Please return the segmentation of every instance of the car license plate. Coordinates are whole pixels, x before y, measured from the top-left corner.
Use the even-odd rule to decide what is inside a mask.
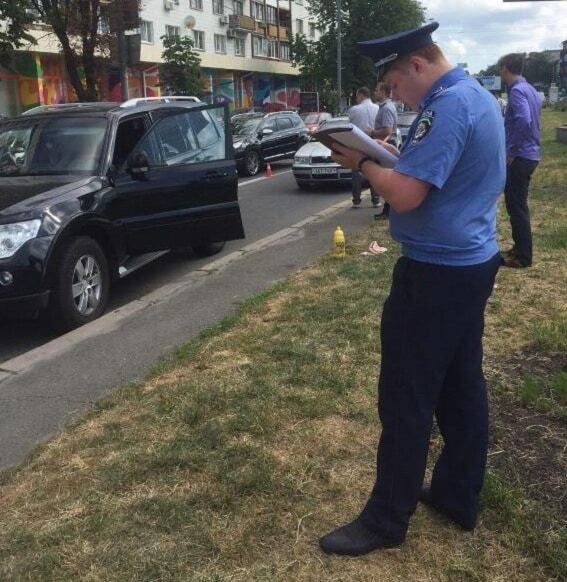
[[[337,169],[335,168],[313,168],[312,171],[314,175],[337,175]]]

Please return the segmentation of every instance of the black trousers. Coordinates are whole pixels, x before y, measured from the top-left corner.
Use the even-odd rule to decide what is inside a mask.
[[[353,204],[357,205],[361,203],[361,195],[363,178],[361,173],[353,169],[352,174],[352,198]],[[374,205],[374,203],[378,204],[380,196],[370,187],[371,196],[371,200]]]
[[[528,200],[529,183],[532,175],[539,162],[517,156],[507,169],[507,179],[505,189],[505,201],[507,210],[511,223],[515,254],[519,262],[526,266],[532,266],[532,238]]]
[[[382,361],[379,380],[378,408],[382,429],[378,447],[376,480],[371,496],[361,515],[369,525],[385,536],[395,539],[403,539],[411,516],[415,510],[423,481],[434,414],[444,441],[444,447],[435,467],[431,487],[432,495],[439,505],[466,519],[476,517],[484,474],[488,442],[488,408],[485,382],[482,369],[482,340],[486,302],[491,293],[501,257],[497,255],[488,262],[474,266],[452,267],[429,264],[401,258],[395,266],[391,291],[383,310],[381,326]]]

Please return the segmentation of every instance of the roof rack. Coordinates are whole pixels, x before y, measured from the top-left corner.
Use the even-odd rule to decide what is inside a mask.
[[[165,103],[176,102],[180,101],[183,102],[201,103],[201,101],[198,97],[192,96],[164,96],[160,97],[152,97],[136,98],[130,99],[122,103],[120,106],[124,108],[138,106],[136,105],[147,103]]]
[[[86,108],[91,108],[111,106],[117,107],[117,103],[113,102],[70,102],[66,103],[45,105],[39,105],[23,112],[21,115],[25,116],[54,111],[58,111],[63,109]]]

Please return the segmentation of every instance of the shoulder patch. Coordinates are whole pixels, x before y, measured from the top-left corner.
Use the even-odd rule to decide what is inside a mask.
[[[412,144],[415,144],[421,141],[427,134],[430,130],[434,121],[435,113],[433,110],[425,110],[420,117],[412,140]]]

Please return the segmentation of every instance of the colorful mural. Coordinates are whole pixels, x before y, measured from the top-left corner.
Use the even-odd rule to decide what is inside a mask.
[[[31,53],[18,53],[11,67],[7,68],[0,68],[0,113],[15,115],[22,111],[41,104],[51,104],[62,103],[76,100],[75,94],[68,80],[62,55]],[[231,109],[255,107],[265,111],[271,111],[299,107],[299,87],[294,77],[250,72],[235,72],[228,70],[202,69],[201,73],[204,86],[204,100],[210,103],[217,102],[228,103]],[[130,69],[128,75],[129,97],[155,97],[160,95],[158,64]],[[109,66],[99,81],[100,100],[121,102],[120,70],[115,66]]]

